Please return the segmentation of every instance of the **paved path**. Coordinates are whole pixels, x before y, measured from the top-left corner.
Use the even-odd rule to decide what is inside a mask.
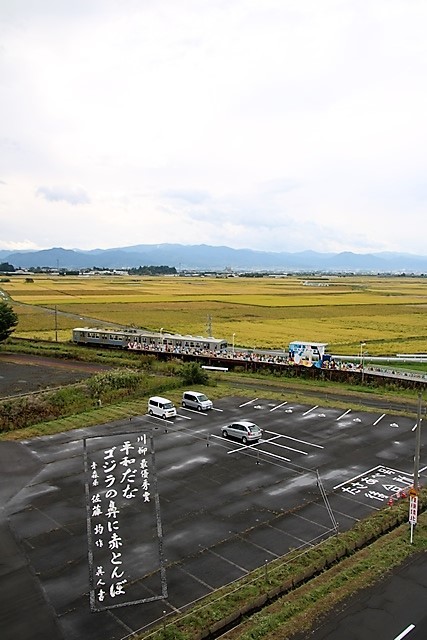
[[[0,499],[0,547],[1,551],[0,574],[0,618],[1,640],[10,640],[59,640],[63,637],[59,629],[55,613],[45,597],[41,585],[32,568],[21,545],[17,543],[11,531],[5,509],[5,505],[9,499],[20,491],[40,468],[40,463],[32,456],[23,444],[11,442],[2,442],[0,462],[1,470]]]
[[[343,640],[398,640],[425,640],[427,636],[427,551],[412,558],[375,586],[364,591],[348,601],[338,610],[330,614],[318,628],[310,633],[296,637],[292,640]]]

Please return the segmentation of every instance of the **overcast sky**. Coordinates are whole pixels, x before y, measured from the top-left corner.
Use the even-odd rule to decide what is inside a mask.
[[[163,243],[206,244],[274,251],[398,251],[426,255],[427,150],[427,1],[417,0],[0,0],[0,249],[32,249],[56,247],[89,249]]]

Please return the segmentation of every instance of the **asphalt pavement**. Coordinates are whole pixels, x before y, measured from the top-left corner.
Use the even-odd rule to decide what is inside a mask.
[[[305,549],[336,532],[335,519],[340,531],[350,528],[357,520],[385,506],[390,495],[411,484],[414,447],[414,418],[375,412],[362,412],[298,404],[289,394],[281,403],[255,396],[250,399],[237,396],[219,400],[208,414],[178,408],[177,419],[166,422],[146,415],[16,443],[0,441],[0,529],[1,571],[0,627],[2,640],[35,640],[48,638],[67,640],[119,640],[167,619],[177,611],[184,611],[194,601],[295,548]],[[104,494],[121,484],[130,497],[134,486],[131,471],[132,454],[115,459],[116,452],[130,449],[138,441],[141,448],[140,469],[147,462],[151,475],[148,479],[150,510],[140,491],[141,501],[120,506],[122,520],[97,520],[95,508],[101,499],[97,489],[98,471],[103,467],[122,469],[123,476],[103,475]],[[250,447],[221,436],[221,427],[237,419],[253,420],[263,428],[263,439]],[[333,521],[317,485],[320,476],[334,515]],[[106,586],[105,564],[119,580]],[[421,470],[425,473],[425,433],[422,444]],[[111,527],[110,540],[95,533]],[[126,567],[120,565],[121,553],[128,558]],[[111,501],[102,507],[110,513]],[[139,439],[146,437],[147,448]]]
[[[374,586],[361,592],[342,605],[340,609],[329,614],[316,629],[309,633],[294,638],[293,640],[361,640],[426,640],[427,633],[427,551],[411,558]]]

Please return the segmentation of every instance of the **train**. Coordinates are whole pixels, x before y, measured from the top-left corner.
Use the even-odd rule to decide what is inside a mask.
[[[316,379],[320,376],[323,380],[352,383],[359,382],[381,386],[392,381],[402,387],[425,390],[427,383],[427,376],[414,374],[410,375],[370,366],[366,367],[363,362],[356,364],[344,361],[338,356],[332,356],[326,353],[326,343],[296,341],[289,343],[289,350],[236,349],[223,339],[209,337],[175,334],[163,331],[153,332],[135,328],[115,329],[82,327],[73,329],[72,342],[77,345],[102,347],[135,351],[144,354],[151,353],[160,359],[165,360],[176,357],[184,362],[196,361],[205,369],[226,371],[238,368],[248,372],[255,372],[266,369],[279,374]]]
[[[163,331],[151,332],[140,329],[132,328],[120,329],[92,328],[85,327],[72,329],[72,341],[76,344],[80,345],[97,346],[120,349],[184,352],[198,350],[215,354],[225,353],[229,347],[226,340],[209,337],[175,334]]]

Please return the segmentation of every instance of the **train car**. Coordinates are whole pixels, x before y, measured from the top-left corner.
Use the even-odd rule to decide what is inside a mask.
[[[323,343],[299,341],[294,341],[289,344],[289,359],[295,363],[307,366],[316,366],[321,367],[323,360],[328,357],[325,351],[328,343]]]
[[[228,344],[225,340],[209,337],[174,334],[163,332],[149,332],[137,329],[119,329],[91,328],[73,328],[73,342],[77,344],[113,348],[139,350],[174,351],[178,352],[192,350],[210,351],[219,354],[227,349]]]

